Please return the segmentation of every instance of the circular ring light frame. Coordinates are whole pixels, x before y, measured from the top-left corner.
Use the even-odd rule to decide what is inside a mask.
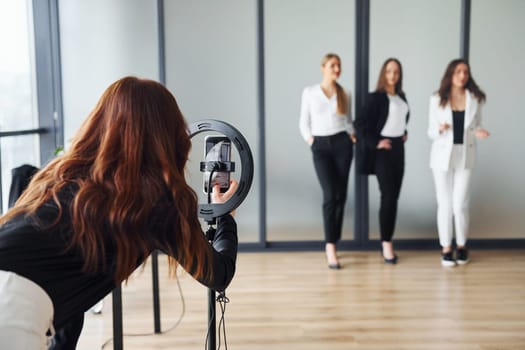
[[[254,169],[252,154],[249,146],[243,135],[235,128],[231,125],[222,121],[211,119],[205,119],[189,124],[189,132],[190,138],[203,132],[214,131],[219,132],[228,138],[238,151],[241,163],[241,173],[238,182],[238,189],[230,199],[224,203],[218,204],[203,204],[199,203],[198,208],[198,216],[209,222],[213,222],[215,218],[222,216],[236,209],[243,201],[246,197],[251,187]]]

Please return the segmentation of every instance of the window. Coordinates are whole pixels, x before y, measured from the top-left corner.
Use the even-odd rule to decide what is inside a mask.
[[[39,166],[39,135],[7,136],[11,132],[34,129],[38,128],[38,118],[36,98],[34,47],[32,20],[32,10],[30,1],[11,0],[1,0],[0,5],[0,45],[2,49],[2,55],[0,55],[0,135],[4,136],[0,138],[0,190],[1,198],[0,209],[6,212],[9,189],[11,182],[11,169],[26,163]]]

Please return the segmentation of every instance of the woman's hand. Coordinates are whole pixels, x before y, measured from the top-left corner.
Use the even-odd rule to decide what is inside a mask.
[[[355,133],[351,133],[353,134],[349,134],[351,140],[354,144],[358,141],[357,140]]]
[[[236,191],[238,187],[238,182],[234,179],[230,180],[230,185],[228,189],[225,193],[220,193],[220,188],[218,184],[216,184],[213,186],[211,198],[213,204],[221,204],[227,202],[233,195]],[[235,214],[235,210],[230,213],[233,217]]]
[[[382,149],[391,150],[392,146],[391,145],[391,140],[389,139],[381,139],[378,144],[377,147],[377,149]]]
[[[480,128],[475,131],[475,136],[480,139],[484,139],[488,137],[490,134],[486,129]]]
[[[439,133],[442,133],[447,130],[450,129],[451,125],[447,123],[443,123],[439,124]]]
[[[308,145],[311,146],[312,146],[312,145],[314,141],[314,137],[312,136],[310,136],[307,141]]]

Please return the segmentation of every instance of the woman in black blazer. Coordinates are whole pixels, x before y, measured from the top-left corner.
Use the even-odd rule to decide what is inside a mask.
[[[383,63],[379,76],[376,90],[368,95],[366,106],[355,122],[357,134],[357,169],[360,174],[376,174],[381,194],[379,216],[382,251],[384,262],[390,264],[396,264],[398,258],[393,249],[392,238],[394,233],[397,211],[397,204],[402,182],[404,170],[404,143],[407,138],[406,126],[409,118],[409,109],[405,95],[402,89],[402,65],[396,58],[389,58]]]

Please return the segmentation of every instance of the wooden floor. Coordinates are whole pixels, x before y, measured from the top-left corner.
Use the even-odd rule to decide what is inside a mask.
[[[399,251],[400,259],[398,266],[385,265],[377,252],[341,252],[342,270],[336,271],[327,269],[322,252],[290,253],[241,253],[238,258],[238,271],[227,293],[230,302],[226,307],[226,332],[228,349],[257,350],[261,349],[307,350],[342,349],[387,350],[391,349],[438,350],[525,350],[525,250],[503,251],[472,251],[472,263],[465,266],[452,268],[441,268],[437,251]],[[182,272],[179,279],[185,304],[185,314],[176,328],[164,334],[144,336],[125,336],[123,349],[205,349],[207,325],[207,290]],[[123,290],[124,318],[124,334],[153,333],[151,274],[148,266],[141,274],[137,274]],[[99,349],[112,335],[111,299],[108,295],[101,315],[86,314],[86,320],[78,349]],[[167,280],[165,257],[161,257],[161,280],[162,328],[166,330],[176,324],[184,307],[176,280]],[[103,349],[113,349],[113,343],[109,342]]]

